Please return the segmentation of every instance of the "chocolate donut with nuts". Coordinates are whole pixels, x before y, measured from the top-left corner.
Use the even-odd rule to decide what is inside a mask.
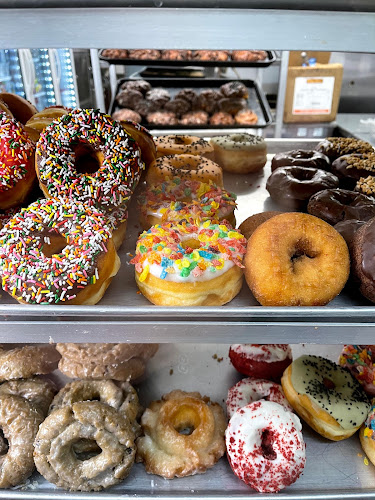
[[[340,137],[328,137],[319,143],[314,149],[318,151],[329,157],[332,163],[336,158],[347,154],[358,153],[374,152],[374,148],[370,143],[360,140],[352,138]]]

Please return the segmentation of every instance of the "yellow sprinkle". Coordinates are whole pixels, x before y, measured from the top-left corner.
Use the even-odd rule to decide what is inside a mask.
[[[160,213],[163,215],[167,210],[167,208],[162,208],[161,210],[160,208]]]
[[[224,259],[218,259],[218,260],[220,264],[221,265],[215,266],[217,269],[222,269],[224,266]]]
[[[239,233],[236,231],[229,231],[228,233],[228,237],[231,238],[240,239],[244,237]]]
[[[190,265],[190,263],[188,259],[184,258],[182,261],[182,266],[186,268],[188,268]]]
[[[372,430],[366,427],[364,430],[364,436],[366,437],[370,437],[372,434]]]
[[[210,226],[211,222],[212,221],[208,220],[204,222],[203,225],[204,228],[208,228]],[[225,229],[227,229],[226,226],[225,227],[224,225]]]
[[[142,282],[147,278],[149,271],[149,265],[146,265],[143,270],[142,272],[139,276],[139,281]]]
[[[199,241],[204,242],[210,241],[209,240],[210,238],[205,234],[202,234],[198,235],[198,237]]]
[[[182,261],[181,259],[177,259],[175,262],[176,265],[178,269],[182,269],[183,265],[182,267]]]
[[[219,225],[219,229],[222,231],[227,232],[228,230],[227,226],[223,225]]]
[[[164,253],[168,255],[170,255],[172,251],[170,248],[166,247],[164,250]]]
[[[193,250],[193,251],[190,256],[193,261],[197,261],[201,258],[200,257],[198,250]]]
[[[16,287],[14,287],[12,291],[12,296],[15,296],[16,292]]]
[[[364,463],[367,467],[369,464],[369,462],[366,456],[364,459]]]

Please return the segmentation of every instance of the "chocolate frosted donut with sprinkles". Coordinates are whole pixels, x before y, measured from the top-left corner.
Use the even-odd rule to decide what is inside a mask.
[[[41,135],[37,144],[36,159],[36,169],[41,189],[47,198],[58,197],[73,198],[78,201],[98,208],[106,213],[127,203],[138,182],[144,164],[141,159],[138,145],[130,136],[121,125],[109,116],[92,109],[78,109],[52,122]]]
[[[10,220],[0,232],[0,274],[3,289],[20,302],[31,304],[57,304],[62,303],[91,305],[98,303],[120,266],[120,261],[115,249],[105,216],[96,209],[72,200],[44,199],[33,203]]]

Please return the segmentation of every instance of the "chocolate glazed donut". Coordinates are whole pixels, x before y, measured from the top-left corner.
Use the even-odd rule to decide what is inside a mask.
[[[271,164],[271,170],[273,171],[280,167],[291,166],[298,166],[316,168],[324,170],[330,170],[330,161],[328,157],[322,153],[312,150],[304,150],[298,149],[276,154],[273,158]]]
[[[375,205],[373,199],[363,194],[341,189],[327,189],[313,195],[310,199],[307,208],[307,212],[324,220],[330,224],[334,225],[342,221],[352,219],[366,221],[375,216]]]
[[[354,236],[353,242],[352,261],[352,269],[355,277],[360,283],[359,289],[363,296],[372,302],[375,302],[375,218],[370,220],[358,230]]]
[[[375,175],[375,153],[353,153],[355,154],[344,155],[336,159],[332,164],[331,171],[339,178],[341,186],[347,189],[354,189],[357,183],[361,177],[365,178],[371,175]]]
[[[338,187],[339,181],[337,177],[330,173],[323,170],[304,167],[296,167],[291,166],[287,167],[280,167],[273,172],[267,181],[266,187],[271,197],[281,205],[292,210],[302,210],[306,209],[309,198],[314,194],[321,190]]]

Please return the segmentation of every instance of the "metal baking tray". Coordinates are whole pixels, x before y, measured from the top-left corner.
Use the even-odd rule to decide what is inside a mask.
[[[304,424],[303,435],[306,442],[306,465],[303,475],[292,485],[277,494],[259,494],[239,480],[232,472],[225,456],[211,469],[204,474],[170,480],[154,475],[146,474],[143,464],[135,464],[132,469],[128,478],[119,485],[100,492],[80,493],[66,492],[47,482],[43,477],[36,473],[29,479],[23,489],[0,490],[0,499],[27,499],[62,500],[78,498],[82,500],[112,500],[120,498],[138,498],[144,500],[154,498],[173,500],[189,498],[219,500],[230,498],[245,500],[252,498],[263,500],[310,500],[375,499],[375,467],[370,464],[365,466],[365,454],[362,450],[357,434],[346,440],[333,442],[321,437]],[[231,365],[228,356],[228,345],[186,344],[165,344],[160,347],[156,355],[148,364],[147,377],[138,387],[140,400],[143,406],[147,407],[150,402],[175,389],[181,389],[187,391],[198,391],[224,406],[228,389],[238,381],[241,377]],[[293,345],[292,349],[294,358],[306,353],[321,355],[337,361],[340,350],[340,346],[313,346]],[[54,380],[61,379],[55,371]]]
[[[104,49],[99,50],[99,59],[108,62],[109,64],[124,65],[172,66],[189,66],[212,67],[267,67],[276,61],[276,55],[274,51],[266,51],[267,57],[261,61],[251,62],[235,61],[229,56],[227,61],[203,61],[194,59],[178,61],[174,60],[156,59],[147,59],[147,60],[124,58],[111,58],[103,56]]]
[[[232,80],[212,79],[197,80],[180,78],[165,78],[160,79],[156,78],[147,78],[146,81],[149,81],[153,88],[162,87],[169,91],[172,99],[181,89],[187,88],[191,88],[199,92],[205,89],[213,89],[218,90],[220,86]],[[266,98],[260,86],[254,80],[240,80],[249,89],[249,96],[247,100],[248,104],[248,108],[253,110],[258,115],[258,122],[250,128],[262,128],[266,127],[272,123],[272,114]],[[224,128],[238,129],[244,127],[243,125],[223,126],[215,126],[207,125],[175,125],[172,127],[183,131],[187,128],[201,130],[206,128],[222,130]],[[118,81],[115,94],[112,98],[111,104],[109,110],[109,114],[113,114],[116,110],[121,109],[116,100],[116,96],[120,90],[122,84],[132,79],[123,78]],[[166,126],[158,125],[153,127],[162,130],[171,128],[171,126]],[[142,125],[151,128],[146,122],[142,122]]]
[[[24,305],[18,303],[4,292],[0,291],[0,342],[119,342],[132,342],[239,343],[243,342],[264,343],[302,343],[333,344],[346,343],[373,344],[375,328],[375,306],[362,298],[359,292],[349,286],[329,304],[323,307],[262,307],[256,302],[245,282],[239,295],[226,305],[218,307],[166,307],[154,306],[138,292],[134,277],[134,268],[129,263],[134,252],[136,240],[140,230],[135,200],[132,201],[126,239],[119,252],[122,265],[99,304],[94,306]],[[224,181],[226,188],[238,194],[238,207],[235,213],[238,225],[250,215],[266,210],[280,209],[269,197],[265,187],[266,180],[270,173],[269,161],[262,173],[243,176],[226,175]],[[297,148],[310,149],[317,144],[318,140],[284,139],[267,139],[269,158],[275,153]]]

